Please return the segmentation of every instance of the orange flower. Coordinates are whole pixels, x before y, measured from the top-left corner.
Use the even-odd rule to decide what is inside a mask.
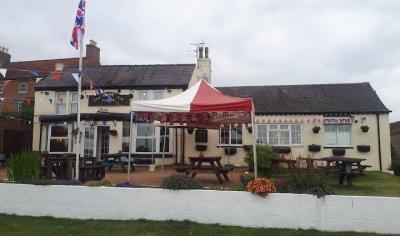
[[[271,179],[263,178],[258,178],[248,183],[247,187],[247,191],[250,192],[260,195],[260,196],[265,197],[268,193],[275,192],[276,192],[276,187]]]

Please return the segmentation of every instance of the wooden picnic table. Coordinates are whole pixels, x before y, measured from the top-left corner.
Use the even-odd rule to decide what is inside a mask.
[[[128,154],[123,153],[121,152],[117,152],[119,153],[105,154],[102,156],[104,165],[110,170],[116,165],[120,166],[123,171],[123,172],[127,172],[126,166],[128,165]],[[131,161],[131,170],[135,170],[135,169],[133,161]]]
[[[210,173],[215,174],[220,184],[221,183],[230,181],[228,175],[226,174],[234,168],[228,167],[223,167],[220,161],[221,161],[221,157],[219,156],[215,156],[213,157],[189,157],[189,159],[191,163],[190,167],[186,172],[187,176],[191,174],[192,179],[193,178],[195,177],[197,173]],[[210,165],[203,165],[203,163],[207,163]]]
[[[303,161],[305,161],[307,165],[307,169],[311,169],[315,168],[314,162],[317,161],[321,161],[321,159],[319,158],[313,158],[309,157],[305,158],[303,157],[299,157],[298,160]]]
[[[339,185],[343,185],[344,179],[346,176],[346,182],[348,187],[352,186],[352,179],[356,176],[354,175],[360,174],[363,169],[361,162],[366,160],[367,159],[359,158],[354,158],[339,156],[330,156],[332,157],[327,157],[319,159],[327,162],[328,171],[330,172],[339,174],[340,178],[339,179]],[[354,165],[357,166],[357,170],[352,168]],[[335,166],[331,166],[332,163],[335,163]]]

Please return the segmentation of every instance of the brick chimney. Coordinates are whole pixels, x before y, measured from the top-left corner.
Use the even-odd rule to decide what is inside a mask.
[[[199,47],[198,52],[197,65],[196,70],[197,68],[197,80],[204,79],[208,80],[206,81],[210,83],[211,83],[211,61],[209,57],[209,48],[207,47]],[[203,52],[203,48],[204,50],[204,55]]]
[[[2,47],[0,45],[0,66],[4,65],[5,64],[10,63],[11,57],[11,56],[8,52],[8,48]]]
[[[85,61],[86,65],[100,65],[100,48],[97,47],[97,42],[93,40],[91,40],[90,39],[89,44],[86,45],[86,54]]]

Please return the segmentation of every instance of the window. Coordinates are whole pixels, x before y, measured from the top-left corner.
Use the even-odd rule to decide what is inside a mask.
[[[95,143],[95,127],[90,126],[86,126],[84,129],[85,133],[84,140],[84,149],[83,153],[84,157],[94,157]]]
[[[27,83],[25,82],[21,82],[23,83],[19,83],[19,93],[27,93]]]
[[[156,150],[156,140],[154,134],[154,127],[150,124],[139,124],[137,125],[136,140],[136,152],[155,152]]]
[[[159,100],[164,98],[164,91],[162,90],[155,90],[154,93],[154,100]]]
[[[78,93],[76,92],[71,92],[71,113],[77,113],[78,109]]]
[[[233,125],[225,125],[225,126],[220,128],[220,144],[223,145],[241,145],[243,141],[242,138],[242,126],[240,125],[236,127]]]
[[[129,145],[130,131],[130,127],[129,122],[124,122],[123,124],[122,141],[122,152],[129,152]]]
[[[17,111],[21,111],[23,106],[23,101],[18,101],[17,104]]]
[[[0,84],[0,94],[3,94],[3,84]]]
[[[351,125],[337,124],[326,124],[324,125],[325,129],[325,135],[326,145],[333,146],[350,146],[351,144]]]
[[[165,152],[169,152],[169,135],[170,131],[169,128],[161,127],[160,130],[160,148],[160,152],[164,152],[164,146],[165,148]],[[165,140],[165,147],[164,144],[164,138]]]
[[[302,145],[301,124],[258,124],[257,127],[257,141],[262,144],[287,146],[292,145]]]
[[[66,114],[66,92],[57,92],[56,95],[56,114]]]
[[[53,125],[48,127],[50,128],[49,132],[49,152],[68,152],[69,150],[68,146],[69,142],[69,137],[68,126],[66,125]]]
[[[139,100],[148,100],[148,91],[139,91]]]

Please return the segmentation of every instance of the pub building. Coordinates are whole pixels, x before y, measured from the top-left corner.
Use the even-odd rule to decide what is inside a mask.
[[[238,97],[253,98],[255,109],[255,125],[234,123],[206,130],[199,128],[167,128],[136,120],[133,125],[132,150],[133,157],[154,157],[156,166],[161,164],[161,154],[165,151],[165,164],[188,162],[189,156],[222,156],[222,164],[231,164],[244,167],[245,148],[252,145],[252,132],[255,132],[258,143],[274,146],[285,158],[343,156],[365,158],[363,164],[372,166],[368,170],[387,170],[390,164],[390,149],[389,110],[381,101],[369,83],[348,83],[343,84],[219,87],[218,90],[225,94]],[[72,75],[77,68],[64,68],[60,80],[54,80],[51,76],[39,82],[35,88],[34,134],[33,149],[56,154],[75,152],[76,124],[76,117],[78,98],[81,103],[81,123],[82,131],[81,156],[95,157],[99,158],[105,154],[129,152],[129,105],[132,100],[156,100],[174,96],[189,88],[201,79],[211,82],[211,63],[206,49],[205,55],[200,48],[196,64],[136,65],[109,65],[85,67],[83,71],[82,93],[79,97],[77,93],[77,84]]]

